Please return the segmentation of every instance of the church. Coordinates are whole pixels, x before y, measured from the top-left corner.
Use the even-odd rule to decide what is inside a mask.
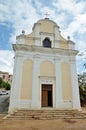
[[[15,53],[14,63],[13,80],[11,90],[9,112],[10,113],[17,110],[18,109],[75,109],[79,110],[81,109],[80,102],[79,91],[77,75],[76,64],[76,56],[78,52],[75,48],[75,44],[72,40],[71,42],[69,35],[67,39],[63,38],[60,31],[60,27],[53,21],[46,17],[46,18],[39,20],[33,25],[32,32],[31,34],[25,35],[25,31],[23,29],[22,34],[16,37],[16,44],[13,44],[13,49]]]

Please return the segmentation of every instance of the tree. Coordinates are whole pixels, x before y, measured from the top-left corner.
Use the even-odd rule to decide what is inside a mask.
[[[11,85],[7,82],[5,84],[5,88],[6,90],[10,90]]]
[[[2,78],[0,78],[0,88],[5,88],[6,90],[10,90],[11,86],[8,82],[4,82]]]
[[[3,86],[3,81],[1,77],[0,79],[0,88],[4,87]]]
[[[86,78],[84,74],[84,73],[80,75],[78,75],[79,88],[80,94],[80,98],[81,104],[82,106],[86,104]]]

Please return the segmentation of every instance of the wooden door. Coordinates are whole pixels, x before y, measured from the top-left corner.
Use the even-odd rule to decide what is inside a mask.
[[[43,84],[42,87],[42,100],[41,101],[42,107],[52,107],[52,85]]]
[[[42,92],[42,107],[47,107],[48,105],[48,99],[47,92],[48,91],[44,90]]]

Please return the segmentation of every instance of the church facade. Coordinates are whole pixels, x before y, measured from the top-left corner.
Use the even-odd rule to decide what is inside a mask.
[[[80,109],[80,103],[79,92],[77,76],[76,65],[76,56],[78,52],[78,51],[75,50],[75,43],[69,39],[71,38],[69,36],[67,40],[61,36],[61,34],[59,30],[59,26],[53,21],[48,18],[47,18],[37,21],[34,25],[32,29],[32,33],[27,35],[26,36],[24,31],[22,31],[22,34],[16,37],[16,44],[13,45],[13,49],[15,52],[14,66],[13,79],[10,98],[9,112],[15,111],[17,109],[40,109],[44,108],[61,109]]]

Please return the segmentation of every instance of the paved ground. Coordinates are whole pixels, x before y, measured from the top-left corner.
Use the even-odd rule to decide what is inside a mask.
[[[66,119],[62,120],[58,119],[59,120],[30,120],[24,121],[26,120],[18,121],[20,120],[16,121],[11,120],[6,121],[5,119],[5,121],[1,119],[0,122],[0,130],[86,130],[86,120],[80,120],[82,119],[78,120],[70,120]]]

